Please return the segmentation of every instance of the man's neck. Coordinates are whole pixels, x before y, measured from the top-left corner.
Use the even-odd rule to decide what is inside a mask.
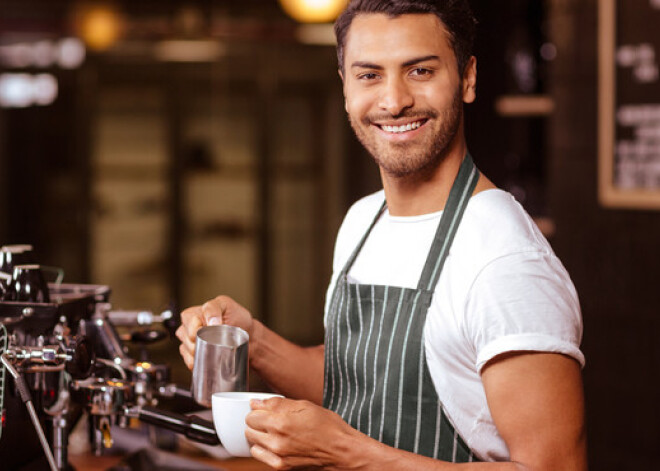
[[[439,164],[428,171],[402,177],[398,177],[388,174],[381,169],[381,177],[390,214],[396,216],[412,216],[426,214],[443,210],[450,191],[466,152],[466,146],[463,142],[458,145],[452,147]]]

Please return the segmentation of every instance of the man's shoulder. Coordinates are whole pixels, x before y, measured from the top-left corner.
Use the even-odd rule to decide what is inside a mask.
[[[549,244],[529,215],[510,193],[500,190],[487,190],[472,197],[469,203],[460,226],[455,243],[473,253],[477,252],[485,259],[497,258],[515,253],[531,251],[551,251]]]

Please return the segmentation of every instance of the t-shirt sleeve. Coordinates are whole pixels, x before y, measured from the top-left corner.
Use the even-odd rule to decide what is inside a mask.
[[[584,366],[585,359],[579,348],[582,336],[582,323],[578,297],[568,274],[554,253],[540,250],[530,250],[507,255],[496,259],[487,264],[476,277],[470,289],[465,308],[465,317],[466,334],[471,341],[476,355],[476,367],[479,372],[487,362],[501,354],[514,351],[529,351],[559,353],[572,357]]]

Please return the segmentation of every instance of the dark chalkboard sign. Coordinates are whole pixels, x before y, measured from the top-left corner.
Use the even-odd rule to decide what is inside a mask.
[[[660,209],[660,0],[600,0],[599,5],[599,50],[599,197],[602,204],[609,207],[652,208]]]

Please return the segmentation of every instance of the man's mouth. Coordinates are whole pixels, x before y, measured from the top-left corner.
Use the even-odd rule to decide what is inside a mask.
[[[386,132],[395,134],[415,130],[422,126],[427,120],[425,119],[424,119],[400,125],[385,125],[383,124],[379,126],[382,130]]]

